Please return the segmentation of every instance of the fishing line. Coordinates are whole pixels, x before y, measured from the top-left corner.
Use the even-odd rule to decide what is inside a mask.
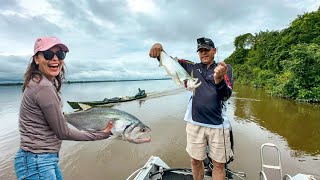
[[[224,144],[225,156],[226,164],[225,162],[226,175],[227,179],[229,179],[228,174],[227,176],[228,164],[227,158],[226,147],[225,137],[224,126],[224,121],[223,117],[220,118],[222,118],[223,136]],[[220,62],[219,55],[218,47],[216,47],[216,52],[217,64]],[[222,101],[222,106],[226,106],[225,105]]]
[[[227,171],[226,170],[228,169],[227,158],[226,147],[225,138],[224,125],[224,121],[223,117],[221,117],[222,119],[223,135],[224,144],[225,156],[226,163],[225,166],[225,170],[227,179],[229,179],[229,177],[227,175]],[[226,106],[225,105],[222,101],[222,106]]]
[[[216,47],[216,52],[217,62],[216,60],[217,63],[220,62],[219,56],[218,53],[218,47]]]

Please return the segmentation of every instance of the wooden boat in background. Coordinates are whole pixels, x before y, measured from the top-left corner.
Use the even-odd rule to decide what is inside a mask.
[[[139,91],[136,95],[132,96],[123,96],[110,98],[106,98],[100,101],[67,101],[68,104],[74,109],[82,109],[80,105],[78,104],[82,104],[92,106],[92,107],[97,106],[106,106],[110,105],[111,106],[116,103],[126,102],[141,99],[147,97],[147,95],[145,92],[145,90],[141,90],[139,87]]]

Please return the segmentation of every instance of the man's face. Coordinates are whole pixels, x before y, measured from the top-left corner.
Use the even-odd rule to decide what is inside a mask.
[[[214,48],[209,49],[211,50],[204,48],[200,48],[198,52],[199,56],[200,59],[203,64],[212,64],[214,61],[214,56],[216,52],[216,49]]]

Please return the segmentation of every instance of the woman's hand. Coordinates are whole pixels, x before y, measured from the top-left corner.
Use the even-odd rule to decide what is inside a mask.
[[[106,133],[111,133],[111,128],[112,130],[113,124],[114,123],[111,119],[107,124],[105,129],[102,131]]]

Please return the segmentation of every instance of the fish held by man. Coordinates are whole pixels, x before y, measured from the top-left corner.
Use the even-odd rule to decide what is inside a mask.
[[[160,55],[160,66],[163,66],[165,69],[168,75],[171,76],[178,86],[181,86],[187,90],[192,91],[193,91],[202,84],[200,83],[202,82],[198,82],[198,78],[196,78],[192,77],[192,73],[191,72],[191,77],[188,73],[179,63],[177,58],[171,58],[168,54],[163,51],[162,51]]]
[[[116,138],[133,143],[139,144],[144,143],[151,142],[151,137],[147,134],[152,131],[149,127],[142,123],[139,119],[132,115],[126,112],[117,109],[101,107],[92,107],[84,104],[80,104],[83,110],[68,114],[65,114],[65,117],[68,123],[80,130],[91,131],[102,131],[106,125],[109,121],[113,121],[113,126],[111,130],[112,134],[111,138]]]

